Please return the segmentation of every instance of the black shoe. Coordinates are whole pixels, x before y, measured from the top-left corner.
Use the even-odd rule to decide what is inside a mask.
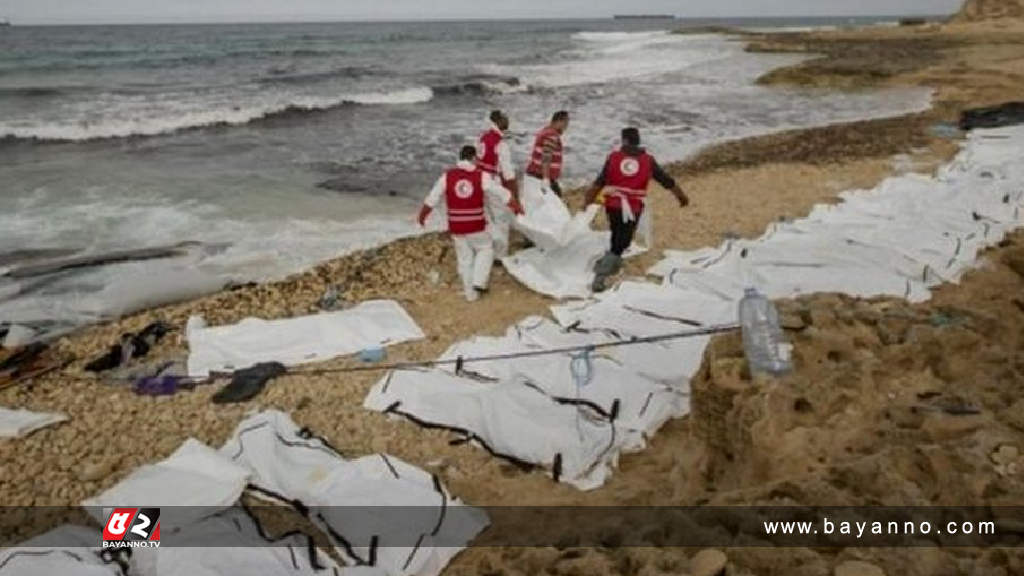
[[[618,273],[621,268],[621,257],[609,252],[607,253],[596,262],[594,266],[594,272],[598,275],[610,276]]]
[[[276,362],[260,364],[235,372],[230,383],[217,392],[211,399],[214,404],[228,404],[245,402],[259,395],[271,380],[287,373],[286,367]]]

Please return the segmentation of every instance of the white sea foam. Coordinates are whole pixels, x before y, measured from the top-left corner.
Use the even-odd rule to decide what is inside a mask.
[[[229,281],[273,280],[297,273],[315,264],[350,252],[423,232],[410,219],[367,217],[350,220],[269,218],[258,220],[235,218],[216,205],[156,199],[101,200],[97,198],[58,207],[43,197],[35,207],[14,213],[0,213],[0,225],[5,237],[26,245],[65,246],[81,237],[81,229],[95,230],[91,245],[77,244],[78,248],[95,251],[137,246],[156,246],[194,239],[205,244],[184,258],[114,265],[83,272],[15,298],[0,299],[0,320],[19,322],[57,319],[78,324],[126,314],[138,308],[209,292]],[[0,294],[9,296],[32,281],[14,282],[0,278]]]
[[[540,65],[510,66],[491,66],[487,72],[520,77],[524,86],[551,88],[604,83],[620,80],[639,79],[680,71],[692,66],[730,57],[742,50],[740,45],[722,37],[710,35],[680,35],[663,32],[647,32],[577,33],[573,37],[577,44],[572,51],[562,55],[564,59]]]
[[[817,26],[794,26],[772,27],[742,27],[740,30],[757,33],[801,33],[839,30],[840,26],[830,25],[821,25]]]
[[[425,103],[433,99],[433,91],[427,87],[413,87],[400,90],[327,96],[298,96],[283,94],[261,95],[252,102],[239,104],[235,102],[235,96],[219,95],[210,98],[170,99],[155,102],[135,97],[109,97],[71,104],[44,117],[0,120],[0,137],[62,141],[82,141],[96,139],[164,134],[186,129],[223,125],[242,125],[258,119],[290,111],[309,111],[326,110],[347,104],[370,105],[395,105]]]
[[[580,32],[572,35],[572,39],[575,40],[593,42],[627,42],[659,37],[663,37],[669,34],[667,31],[641,31],[639,32]]]

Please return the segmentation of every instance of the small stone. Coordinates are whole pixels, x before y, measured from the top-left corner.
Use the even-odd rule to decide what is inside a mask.
[[[819,328],[828,328],[834,326],[837,322],[837,318],[834,312],[828,308],[820,307],[813,307],[810,312],[810,324],[811,324]]]
[[[168,456],[176,450],[182,442],[173,436],[162,436],[154,445],[154,451],[156,455],[163,456]]]
[[[1015,446],[1009,445],[1001,445],[997,451],[993,453],[991,457],[994,463],[1006,465],[1016,462],[1020,456],[1019,451]]]
[[[837,567],[834,572],[834,576],[886,576],[885,572],[880,568],[872,564],[860,561],[847,561]]]
[[[799,310],[789,310],[780,314],[780,324],[784,329],[797,331],[804,330],[808,325],[803,316],[801,315]]]
[[[848,325],[853,324],[856,320],[856,315],[853,310],[852,310],[847,307],[843,307],[838,310],[836,314],[837,319]]]
[[[82,452],[86,449],[88,436],[85,434],[76,434],[76,436],[70,440],[68,450],[70,453],[75,454]]]
[[[83,468],[80,477],[81,480],[87,482],[98,482],[102,480],[113,473],[114,465],[114,461],[106,461],[88,465]]]
[[[944,441],[967,436],[992,423],[991,419],[983,415],[970,415],[958,416],[941,413],[933,413],[924,422],[922,429],[932,441]]]
[[[711,379],[715,386],[728,389],[741,389],[747,386],[745,382],[745,369],[747,365],[745,359],[737,359],[730,358],[712,361],[710,368]]]
[[[695,576],[718,576],[724,572],[728,560],[726,555],[719,550],[709,549],[705,549],[698,553],[691,561],[691,573]]]
[[[58,459],[58,469],[61,471],[71,471],[73,467],[75,462],[73,457],[68,456],[63,456]]]

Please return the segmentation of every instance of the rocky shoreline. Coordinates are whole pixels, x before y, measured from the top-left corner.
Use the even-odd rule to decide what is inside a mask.
[[[454,255],[441,234],[405,239],[325,263],[280,282],[243,287],[89,328],[60,340],[55,347],[81,359],[67,369],[0,393],[0,405],[68,413],[70,422],[20,440],[0,442],[0,491],[8,506],[58,506],[74,504],[118,482],[134,468],[164,458],[190,436],[219,447],[250,409],[282,409],[351,456],[384,451],[438,474],[454,494],[475,505],[533,505],[858,504],[1014,504],[1022,502],[1019,453],[1024,447],[1023,305],[1016,296],[1024,287],[1024,236],[1018,233],[989,255],[991,263],[920,307],[889,299],[859,301],[827,294],[780,304],[788,325],[796,327],[797,373],[771,395],[749,384],[737,336],[718,337],[707,354],[702,375],[694,381],[694,413],[663,428],[647,451],[625,458],[606,489],[584,494],[535,474],[526,474],[471,447],[449,445],[449,435],[389,420],[361,408],[362,398],[380,374],[281,377],[250,405],[213,406],[213,386],[164,398],[147,398],[83,372],[84,362],[102,354],[124,332],[137,331],[159,318],[177,329],[150,353],[156,358],[183,352],[180,331],[190,315],[202,314],[210,325],[233,323],[249,315],[272,319],[312,313],[325,290],[337,284],[348,302],[387,297],[403,304],[429,338],[389,349],[389,360],[434,358],[455,341],[477,334],[497,334],[525,316],[544,313],[552,301],[524,289],[498,268],[488,298],[471,306],[455,290]],[[667,248],[689,249],[716,244],[725,231],[754,237],[779,216],[797,217],[846,189],[871,187],[896,170],[892,157],[902,155],[910,168],[927,173],[952,156],[956,144],[928,133],[934,122],[954,120],[960,109],[1013,99],[1024,76],[1024,29],[979,25],[775,35],[751,37],[751,50],[817,52],[822,58],[770,73],[763,83],[852,89],[894,86],[930,86],[936,89],[934,109],[920,114],[782,133],[721,144],[670,168],[691,195],[692,209],[678,211],[667,194],[654,193],[656,250],[630,263],[627,274],[640,275]],[[664,548],[551,548],[531,549],[471,549],[456,559],[448,574],[657,574],[827,575],[845,562],[865,561],[891,575],[1024,574],[1024,555],[1014,550],[936,549],[857,550],[733,548],[722,552]],[[960,416],[919,409],[923,399],[979,409],[979,414]],[[579,193],[569,194],[572,208],[579,208]]]

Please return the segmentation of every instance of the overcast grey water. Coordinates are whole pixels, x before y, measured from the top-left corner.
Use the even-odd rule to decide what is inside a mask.
[[[79,322],[208,285],[199,278],[258,280],[277,278],[349,251],[419,232],[412,219],[419,201],[462,144],[476,140],[492,107],[504,108],[512,118],[513,150],[520,166],[532,135],[556,109],[571,110],[566,179],[574,183],[592,177],[624,124],[639,126],[650,149],[663,161],[679,160],[714,142],[773,131],[911,112],[927,108],[931,95],[922,89],[844,94],[813,90],[780,90],[755,86],[756,78],[771,69],[800,61],[798,56],[746,54],[741,43],[722,36],[670,34],[680,21],[587,21],[379,23],[80,27],[13,27],[0,29],[0,253],[26,249],[66,248],[96,250],[157,245],[193,240],[208,243],[184,264],[157,262],[121,265],[69,274],[37,287],[0,280],[0,322],[59,318]],[[714,21],[755,28],[885,24],[882,19]]]

